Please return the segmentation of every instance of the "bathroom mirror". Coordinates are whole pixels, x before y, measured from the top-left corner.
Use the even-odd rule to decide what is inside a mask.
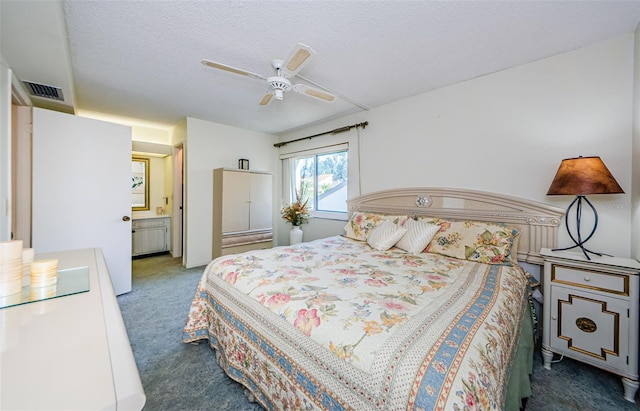
[[[132,211],[142,211],[150,209],[149,200],[149,158],[132,157]]]

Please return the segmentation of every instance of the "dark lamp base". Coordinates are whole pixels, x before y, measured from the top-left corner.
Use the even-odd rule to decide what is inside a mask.
[[[589,253],[599,256],[604,256],[602,255],[610,256],[609,254],[601,253],[592,251],[584,247],[584,244],[592,237],[596,230],[598,222],[598,215],[596,210],[592,203],[583,195],[578,195],[568,207],[565,217],[565,222],[568,234],[575,245],[563,248],[554,248],[553,251],[563,251],[576,248],[580,248],[587,259],[591,260]],[[594,215],[594,225],[588,236],[586,236],[583,240],[581,232],[581,221],[582,205],[584,201],[592,210]],[[576,235],[574,236],[569,227],[569,219],[570,211],[575,205],[576,209]]]

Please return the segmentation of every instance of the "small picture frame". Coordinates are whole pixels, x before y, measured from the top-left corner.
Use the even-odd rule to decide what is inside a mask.
[[[249,160],[247,159],[239,159],[238,162],[238,168],[242,170],[249,170]]]

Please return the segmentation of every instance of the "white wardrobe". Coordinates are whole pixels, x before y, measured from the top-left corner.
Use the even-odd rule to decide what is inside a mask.
[[[272,175],[268,172],[219,168],[214,170],[213,205],[213,257],[272,247],[273,208],[272,203]]]

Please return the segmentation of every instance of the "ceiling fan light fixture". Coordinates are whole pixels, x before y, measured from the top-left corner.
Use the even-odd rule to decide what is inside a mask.
[[[287,92],[291,90],[292,89],[291,82],[285,78],[276,76],[274,77],[269,77],[267,80],[267,85],[270,90],[281,90]]]
[[[282,100],[283,98],[284,92],[288,92],[292,90],[292,86],[290,81],[282,77],[277,76],[273,77],[269,77],[267,80],[267,86],[269,90],[273,91],[275,96],[276,100]]]

